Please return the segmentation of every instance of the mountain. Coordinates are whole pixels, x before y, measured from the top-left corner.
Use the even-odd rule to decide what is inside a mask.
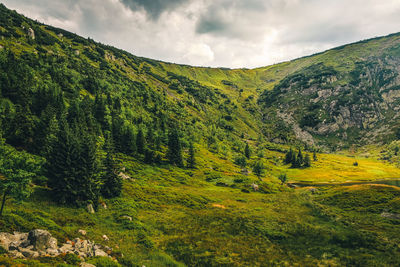
[[[257,69],[208,68],[174,64],[135,56],[124,51],[27,18],[0,5],[0,190],[2,202],[0,216],[0,245],[14,236],[28,236],[21,233],[9,235],[12,231],[25,232],[40,229],[48,230],[63,247],[100,244],[111,256],[81,258],[74,254],[28,258],[23,255],[36,255],[35,247],[8,246],[0,251],[0,266],[77,266],[84,261],[99,266],[374,266],[382,265],[395,266],[400,262],[398,220],[400,212],[400,190],[396,185],[399,175],[400,127],[398,118],[400,33],[343,46],[314,55]],[[91,241],[78,241],[77,237]]]

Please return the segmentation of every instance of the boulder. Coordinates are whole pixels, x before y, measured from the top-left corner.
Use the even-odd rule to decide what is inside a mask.
[[[0,232],[0,244],[5,250],[9,250],[9,244],[14,241],[13,235],[9,233],[2,232],[1,234]]]
[[[79,229],[78,232],[80,234],[84,236],[87,234],[86,230]]]
[[[56,256],[60,254],[58,249],[51,248],[47,248],[49,249],[46,249],[46,253],[51,256]]]
[[[59,253],[66,253],[71,252],[73,251],[73,247],[72,244],[62,244],[64,245],[59,248],[58,249]]]
[[[34,41],[35,37],[35,33],[33,29],[31,28],[28,29],[28,34],[29,38],[33,39]]]
[[[108,254],[102,250],[100,249],[96,249],[94,252],[94,256],[108,257]]]
[[[28,239],[33,246],[34,246],[35,250],[42,251],[48,248],[53,248],[57,247],[57,240],[51,236],[51,235],[48,231],[39,229],[36,229],[29,232]],[[55,247],[54,245],[55,242]]]
[[[16,259],[19,259],[24,258],[24,255],[20,252],[16,250],[12,250],[14,251],[9,251],[8,253],[9,257]]]
[[[19,248],[19,252],[21,252],[24,257],[29,258],[34,258],[39,256],[39,253],[36,251],[30,249],[24,248]]]
[[[95,211],[92,204],[88,204],[86,208],[88,212],[92,214],[96,212]]]
[[[129,221],[132,221],[132,217],[130,216],[124,215],[120,217],[123,219],[125,219]]]
[[[254,191],[258,191],[259,190],[259,186],[257,184],[253,183],[252,183],[251,187],[252,187]]]
[[[102,237],[104,241],[109,241],[109,238],[105,235],[102,236]]]

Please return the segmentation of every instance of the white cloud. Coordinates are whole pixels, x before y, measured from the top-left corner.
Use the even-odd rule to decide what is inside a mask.
[[[253,67],[262,66],[310,54],[343,44],[399,31],[400,23],[398,16],[400,12],[400,1],[396,0],[335,0],[186,0],[0,0],[6,6],[35,19],[117,47],[138,55],[171,62],[194,65],[236,67]]]

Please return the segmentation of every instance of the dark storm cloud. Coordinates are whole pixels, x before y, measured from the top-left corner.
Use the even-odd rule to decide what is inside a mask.
[[[141,9],[144,9],[149,16],[153,19],[157,19],[164,11],[167,11],[175,8],[183,3],[188,2],[188,0],[120,0],[124,5],[128,7],[134,11],[137,11]]]

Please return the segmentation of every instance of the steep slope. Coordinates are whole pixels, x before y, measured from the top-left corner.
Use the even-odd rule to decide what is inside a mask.
[[[400,79],[398,74],[400,65],[400,34],[394,34],[385,37],[373,39],[341,47],[313,56],[288,63],[287,68],[295,67],[294,71],[278,82],[271,91],[265,91],[260,97],[259,102],[264,108],[264,114],[266,121],[270,120],[275,121],[279,120],[284,121],[286,125],[292,127],[298,138],[309,143],[318,143],[338,148],[371,143],[383,143],[398,138],[399,121],[397,104],[400,96],[399,85]]]

